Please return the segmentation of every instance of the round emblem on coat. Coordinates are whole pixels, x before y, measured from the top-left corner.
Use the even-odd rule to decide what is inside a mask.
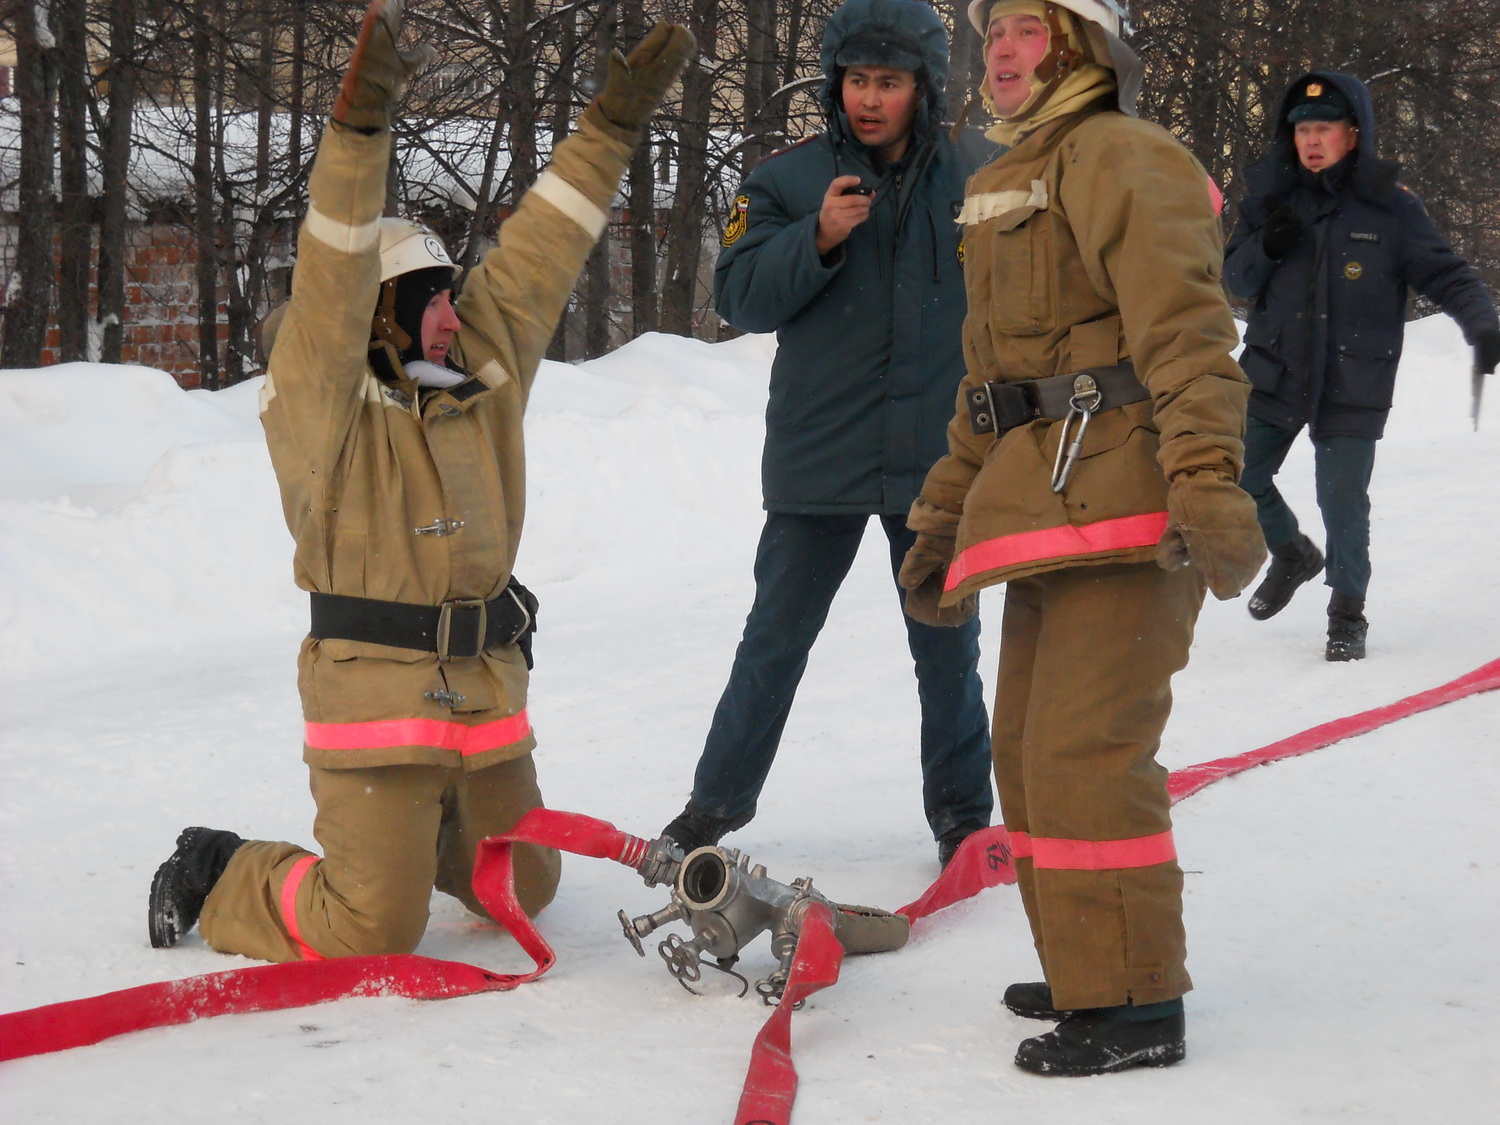
[[[1345,278],[1352,281],[1359,280],[1363,274],[1363,267],[1361,263],[1357,261],[1350,261],[1345,265],[1343,273]]]

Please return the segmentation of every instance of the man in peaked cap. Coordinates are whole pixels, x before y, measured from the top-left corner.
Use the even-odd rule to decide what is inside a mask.
[[[914,539],[903,518],[929,465],[943,452],[945,426],[964,367],[960,336],[965,300],[955,220],[965,180],[994,150],[974,134],[952,141],[941,126],[948,55],[946,29],[930,5],[909,0],[847,0],[827,22],[821,51],[827,131],[763,160],[737,192],[715,273],[715,304],[722,318],[745,331],[778,333],[778,352],[772,370],[762,474],[766,521],[754,564],[756,594],[725,690],[713,718],[686,807],[663,831],[686,849],[712,843],[753,818],[810,651],[873,515],[888,539],[893,573]],[[992,807],[987,721],[978,671],[978,622],[945,629],[906,619],[922,714],[920,742],[924,812],[944,865],[965,837],[989,823]]]
[[[1252,383],[1243,485],[1252,494],[1272,560],[1247,609],[1259,621],[1280,613],[1300,586],[1322,573],[1330,591],[1325,659],[1332,661],[1360,660],[1366,653],[1365,601],[1369,580],[1370,487],[1376,444],[1385,426],[1402,348],[1408,287],[1421,293],[1458,321],[1474,351],[1475,369],[1488,375],[1500,360],[1500,321],[1481,280],[1437,232],[1418,197],[1398,182],[1399,165],[1377,157],[1374,107],[1365,84],[1351,75],[1321,71],[1299,77],[1286,91],[1276,114],[1271,152],[1245,171],[1246,191],[1227,252],[1224,276],[1232,293],[1252,303],[1241,362]],[[1273,482],[1298,433],[1306,426],[1314,445],[1317,498],[1326,534],[1326,556],[1305,533]]]

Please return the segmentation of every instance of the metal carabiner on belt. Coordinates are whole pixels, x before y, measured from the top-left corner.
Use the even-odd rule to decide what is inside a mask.
[[[1074,381],[1073,388],[1074,392],[1069,401],[1069,411],[1064,419],[1051,479],[1052,492],[1059,493],[1064,490],[1074,465],[1081,453],[1084,437],[1092,416],[1102,404],[1102,394],[1094,378],[1087,374],[1080,374]],[[1069,437],[1075,418],[1080,420],[1076,431],[1070,442]]]

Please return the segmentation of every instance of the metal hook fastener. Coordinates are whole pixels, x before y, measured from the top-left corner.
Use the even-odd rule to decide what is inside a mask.
[[[1102,393],[1093,377],[1087,374],[1080,374],[1074,381],[1074,392],[1069,401],[1069,412],[1064,419],[1051,479],[1051,488],[1055,494],[1063,491],[1082,449],[1084,437],[1092,416],[1102,404]],[[1070,441],[1069,436],[1075,418],[1081,419]]]

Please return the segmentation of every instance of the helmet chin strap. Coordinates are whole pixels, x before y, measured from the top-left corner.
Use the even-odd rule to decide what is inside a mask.
[[[397,354],[402,353],[412,344],[411,336],[397,324],[396,311],[396,294],[397,278],[391,278],[381,283],[379,299],[372,324],[372,348],[381,343],[390,343]]]

